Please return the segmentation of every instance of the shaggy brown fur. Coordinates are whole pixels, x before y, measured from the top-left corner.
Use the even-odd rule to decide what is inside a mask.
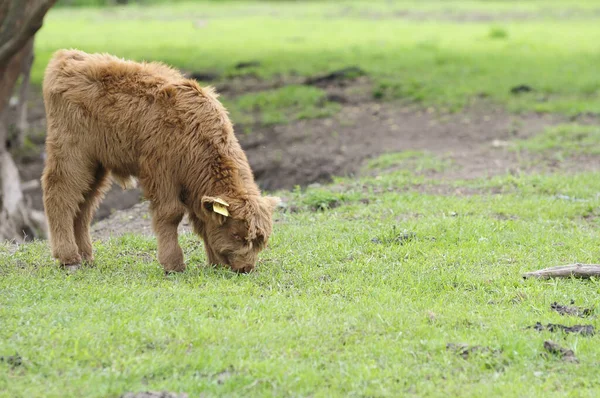
[[[78,264],[82,261],[93,261],[89,226],[96,208],[110,185],[111,176],[126,187],[132,177],[138,180],[146,198],[150,200],[153,228],[157,236],[159,261],[166,271],[183,271],[185,267],[183,253],[178,243],[178,225],[187,211],[195,232],[203,238],[209,263],[227,265],[236,271],[247,272],[255,267],[258,254],[265,246],[272,232],[272,213],[280,198],[261,196],[246,157],[235,136],[227,113],[212,88],[202,88],[195,81],[186,79],[177,71],[159,63],[139,63],[123,60],[107,54],[89,54],[76,50],[59,50],[54,54],[47,67],[43,84],[43,92],[47,116],[46,163],[42,179],[44,205],[48,219],[52,254],[64,265]],[[224,201],[228,206],[223,211],[218,201]]]

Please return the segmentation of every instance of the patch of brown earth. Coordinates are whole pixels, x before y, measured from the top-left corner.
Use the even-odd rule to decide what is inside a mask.
[[[537,114],[513,115],[500,110],[487,107],[472,108],[461,114],[438,114],[432,109],[426,110],[416,106],[371,102],[354,103],[348,102],[337,115],[326,119],[303,120],[292,124],[263,127],[246,136],[240,136],[240,141],[247,152],[254,172],[262,187],[269,190],[292,188],[296,185],[330,182],[332,176],[352,175],[358,172],[363,161],[387,152],[395,152],[409,150],[425,150],[451,160],[454,166],[442,172],[441,179],[472,178],[503,174],[523,169],[524,161],[526,169],[552,168],[552,163],[540,156],[528,156],[524,159],[508,148],[512,140],[529,137],[543,131],[546,127],[569,121],[564,117]],[[587,166],[593,169],[597,168],[594,162],[586,162]]]
[[[143,201],[132,206],[116,212],[110,217],[100,220],[94,223],[91,228],[91,232],[93,240],[101,240],[129,233],[133,233],[146,236],[153,236],[154,232],[152,230],[149,209],[149,202]],[[189,233],[193,230],[186,215],[178,227],[179,233]]]

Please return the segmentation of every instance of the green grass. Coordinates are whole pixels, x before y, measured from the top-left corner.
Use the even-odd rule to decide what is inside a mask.
[[[491,27],[488,35],[490,38],[497,39],[504,39],[508,37],[508,33],[504,28],[500,27]]]
[[[96,7],[115,6],[119,6],[118,0],[58,0],[56,4],[57,7]],[[143,5],[154,4],[163,4],[168,2],[173,3],[184,1],[190,2],[188,0],[128,0],[128,4],[137,4]]]
[[[600,34],[600,18],[594,17],[595,2],[581,1],[522,2],[484,1],[364,2],[276,2],[242,1],[231,2],[201,1],[165,5],[94,8],[58,8],[51,10],[36,41],[37,56],[32,80],[39,84],[46,64],[53,51],[65,47],[76,47],[90,52],[101,51],[139,60],[160,60],[188,70],[214,70],[226,76],[246,73],[235,69],[237,62],[255,60],[262,64],[255,71],[260,78],[269,79],[277,75],[313,75],[356,64],[367,72],[373,81],[373,95],[382,99],[415,101],[457,111],[482,95],[515,111],[533,110],[567,113],[600,112],[600,84],[597,78],[597,66],[600,61],[597,40]],[[474,20],[459,21],[440,17],[446,10],[455,15],[527,15],[526,19]],[[404,12],[432,15],[433,21],[393,17]],[[510,89],[519,84],[530,85],[535,91],[518,95],[511,94]],[[569,18],[559,17],[567,11],[574,15]]]
[[[598,326],[599,280],[524,280],[521,273],[549,266],[578,262],[598,263],[600,249],[600,180],[596,173],[502,176],[465,181],[439,181],[434,174],[454,165],[427,152],[389,153],[365,163],[362,178],[336,178],[332,184],[276,193],[287,200],[276,216],[275,233],[255,273],[240,276],[221,268],[206,267],[203,246],[193,234],[180,237],[189,268],[184,274],[165,277],[156,259],[156,239],[132,234],[106,241],[95,241],[97,265],[68,275],[54,264],[46,241],[18,246],[0,244],[0,397],[118,397],[126,391],[168,390],[186,392],[191,396],[473,396],[597,396],[600,390],[597,374],[600,351],[597,335],[589,337],[526,329],[538,322]],[[84,8],[59,7],[51,11],[36,41],[37,54],[33,79],[39,85],[48,56],[58,48],[77,47],[87,51],[106,51],[128,58],[164,61],[188,70],[213,70],[227,77],[248,72],[234,69],[240,61],[260,61],[251,71],[264,79],[312,75],[355,64],[366,71],[373,82],[373,96],[383,100],[404,99],[457,110],[481,94],[513,111],[600,112],[598,73],[600,23],[591,11],[600,5],[582,1],[432,1],[320,2],[199,1],[172,5]],[[319,88],[293,85],[224,99],[235,124],[284,123],[304,118],[330,116],[338,110]],[[514,146],[517,151],[598,156],[598,128],[564,124]],[[450,20],[419,21],[392,17],[397,12],[420,12],[435,16],[451,7],[451,14],[539,13],[525,21],[458,22]],[[591,318],[564,317],[549,309],[552,302],[571,303],[594,310]],[[544,353],[543,342],[550,339],[576,352],[578,365]],[[500,351],[475,353],[466,359],[446,348],[447,343],[478,345]],[[511,86],[529,84],[535,91],[513,96]],[[568,20],[555,17],[569,8],[583,13]],[[456,187],[467,188],[468,195],[455,195]]]
[[[544,132],[526,140],[519,141],[515,147],[518,150],[524,150],[532,152],[549,153],[553,153],[555,156],[563,158],[567,156],[578,155],[600,155],[600,127],[596,126],[589,126],[574,124],[567,124],[549,128]]]
[[[277,89],[267,90],[256,93],[242,95],[231,100],[223,100],[224,104],[230,112],[232,118],[238,124],[246,124],[259,123],[263,125],[281,124],[297,120],[331,116],[341,108],[339,104],[331,102],[326,99],[326,93],[321,89],[308,86],[290,85]]]
[[[116,397],[126,391],[165,390],[217,396],[483,396],[595,396],[600,390],[596,376],[600,351],[596,336],[586,337],[525,329],[537,322],[600,325],[597,318],[600,286],[597,280],[523,281],[521,273],[548,266],[578,262],[597,262],[600,252],[600,180],[591,175],[510,177],[501,182],[508,190],[494,195],[489,185],[479,182],[480,194],[466,197],[429,195],[409,189],[411,184],[428,182],[404,169],[359,180],[337,179],[334,185],[282,193],[296,212],[279,211],[271,245],[262,255],[258,273],[238,276],[222,268],[206,268],[201,244],[191,234],[181,237],[189,268],[184,274],[165,277],[156,259],[155,239],[131,235],[96,244],[98,265],[68,276],[52,263],[46,243],[40,242],[18,247],[0,246],[0,356],[20,355],[21,365],[0,362],[0,397],[58,396]],[[554,356],[544,357],[543,342],[549,339],[575,351],[579,364],[566,363]],[[593,318],[562,317],[549,309],[552,302],[595,308]],[[467,360],[446,348],[447,342],[486,346],[500,353],[473,353]],[[556,197],[556,193],[568,194],[577,201]],[[317,206],[335,201],[337,206]]]

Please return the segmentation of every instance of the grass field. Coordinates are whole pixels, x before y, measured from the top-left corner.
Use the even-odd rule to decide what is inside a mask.
[[[391,172],[376,178],[337,181],[334,187],[285,194],[297,213],[278,213],[275,238],[263,256],[259,272],[241,277],[225,270],[202,267],[204,252],[196,239],[186,234],[182,240],[191,267],[185,274],[165,278],[155,258],[155,239],[130,235],[97,245],[98,267],[68,276],[53,265],[45,242],[22,246],[9,256],[10,246],[0,249],[1,332],[0,353],[22,357],[18,366],[0,362],[0,396],[117,396],[124,391],[153,390],[184,391],[191,394],[259,396],[396,396],[405,394],[423,396],[595,396],[600,389],[596,375],[599,353],[597,338],[529,329],[535,322],[598,325],[596,306],[600,297],[598,281],[565,280],[543,281],[522,280],[522,272],[553,265],[598,260],[600,181],[595,175],[528,177],[479,182],[476,195],[464,197],[432,195],[409,189],[398,192],[392,188],[437,183],[406,172]],[[544,358],[543,341],[551,339],[575,351],[579,364],[568,363],[553,355]],[[552,302],[571,303],[593,310],[592,319],[562,316],[550,309]],[[499,352],[474,352],[467,359],[445,348],[448,342],[488,347]],[[503,194],[491,194],[496,187],[503,187]]]
[[[570,263],[599,263],[600,254],[600,177],[583,167],[567,172],[504,175],[471,179],[438,177],[457,165],[425,150],[383,155],[364,163],[361,178],[337,178],[332,184],[271,193],[283,196],[286,205],[277,212],[274,236],[255,273],[240,276],[221,268],[206,267],[202,244],[191,234],[180,237],[189,268],[185,273],[166,277],[156,259],[156,238],[133,233],[95,243],[97,265],[68,275],[54,264],[46,241],[22,245],[0,244],[0,397],[117,397],[128,391],[165,390],[200,396],[380,397],[413,396],[591,397],[600,394],[598,336],[533,329],[536,323],[599,326],[600,280],[523,280],[523,272]],[[250,71],[265,81],[314,75],[355,64],[372,78],[372,96],[384,101],[406,101],[458,111],[480,97],[513,111],[540,111],[561,113],[600,112],[600,15],[600,2],[568,1],[280,2],[211,2],[103,9],[57,8],[50,13],[36,43],[37,55],[33,80],[39,85],[46,62],[55,49],[74,46],[87,51],[106,51],[128,58],[166,61],[187,70],[220,72],[222,80]],[[336,114],[342,105],[324,101],[324,91],[313,86],[292,85],[223,97],[236,121],[273,125]],[[541,154],[558,160],[578,156],[598,163],[599,127],[572,123],[549,128],[537,136],[516,141],[510,150],[522,154]],[[548,339],[573,352],[579,362],[571,362],[543,348]],[[580,317],[558,314],[552,303],[591,309]],[[509,90],[523,83],[535,90],[515,96]],[[240,72],[235,64],[259,60],[260,65]],[[454,351],[451,344],[463,344],[480,349]],[[418,20],[427,14],[435,20]]]
[[[48,58],[57,48],[74,47],[87,51],[108,51],[119,56],[141,60],[161,60],[188,70],[209,70],[228,75],[252,72],[265,79],[277,75],[311,75],[350,65],[359,66],[375,80],[374,94],[388,99],[404,99],[456,110],[468,105],[473,98],[485,96],[516,111],[535,110],[567,113],[600,112],[600,87],[596,66],[600,61],[600,27],[589,10],[598,3],[587,1],[534,1],[521,2],[467,1],[347,2],[196,2],[154,7],[136,6],[105,9],[59,8],[51,11],[36,43],[37,58],[32,79],[39,84]],[[235,69],[236,63],[259,60],[262,66],[239,71]],[[533,87],[534,91],[517,96],[511,94],[511,88],[523,84]],[[438,17],[452,5],[456,20]],[[559,16],[571,12],[574,16],[563,19]],[[422,15],[431,16],[431,20],[419,20]],[[410,12],[406,18],[397,17],[403,12]]]

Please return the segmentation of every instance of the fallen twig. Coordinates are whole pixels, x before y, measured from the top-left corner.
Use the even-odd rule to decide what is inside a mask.
[[[525,273],[522,278],[531,278],[533,277],[541,279],[555,278],[567,278],[572,277],[583,278],[600,277],[600,265],[596,264],[583,264],[578,263],[574,264],[553,267],[531,272]]]

